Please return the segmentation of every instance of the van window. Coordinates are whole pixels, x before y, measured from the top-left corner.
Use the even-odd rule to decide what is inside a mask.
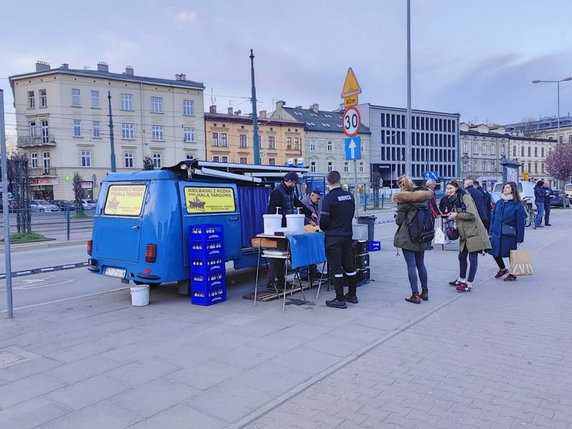
[[[109,186],[103,213],[106,215],[127,216],[140,216],[142,209],[146,186],[145,184],[135,185],[118,184]]]
[[[500,193],[501,193],[504,185],[504,183],[497,183],[494,185],[493,192]]]
[[[572,191],[572,184],[566,184],[565,187],[565,191]]]
[[[234,189],[230,187],[194,187],[188,186],[184,188],[185,202],[186,209],[189,214],[195,213],[218,212],[236,212]]]

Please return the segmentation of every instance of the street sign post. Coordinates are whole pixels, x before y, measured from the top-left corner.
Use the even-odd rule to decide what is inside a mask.
[[[361,137],[349,137],[351,138],[346,138],[344,142],[345,154],[346,161],[353,160],[361,159]]]
[[[361,89],[359,85],[351,67],[350,67],[347,72],[342,91],[341,98],[345,99],[349,97],[355,96],[357,101],[357,95],[361,93]]]
[[[344,134],[348,137],[353,137],[357,135],[359,131],[361,124],[361,118],[359,112],[357,108],[353,106],[346,108],[342,116],[342,127]]]

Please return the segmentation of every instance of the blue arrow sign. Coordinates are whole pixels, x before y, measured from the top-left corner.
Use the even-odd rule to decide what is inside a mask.
[[[425,171],[424,176],[425,179],[427,180],[431,179],[436,180],[438,179],[438,172],[434,171]]]
[[[346,160],[354,160],[361,159],[361,139],[358,135],[357,137],[345,138],[345,156]]]

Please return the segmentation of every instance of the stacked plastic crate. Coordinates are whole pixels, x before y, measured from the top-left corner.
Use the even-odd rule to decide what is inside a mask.
[[[359,240],[353,242],[352,251],[354,257],[357,270],[358,282],[358,287],[370,281],[370,263],[369,246],[369,242],[364,240],[364,241]]]
[[[226,280],[224,246],[224,227],[220,224],[201,224],[189,226],[189,248],[191,303],[199,305],[210,305],[221,302],[226,301]]]

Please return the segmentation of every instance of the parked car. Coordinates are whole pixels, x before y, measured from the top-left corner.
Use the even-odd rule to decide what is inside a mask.
[[[569,200],[570,201],[572,202],[572,184],[565,184],[565,188],[564,189],[565,193]]]
[[[15,213],[16,211],[16,203],[14,200],[10,200],[10,198],[8,202],[9,213]],[[3,201],[4,200],[0,199],[0,213],[3,213]]]
[[[554,206],[566,208],[570,206],[570,202],[567,196],[562,191],[558,190],[553,190],[551,191],[551,195],[550,206],[552,207]]]
[[[74,201],[58,200],[49,200],[49,203],[57,206],[61,211],[65,211],[69,210],[70,211],[74,211],[76,210],[75,203]]]
[[[96,201],[91,199],[82,199],[82,205],[84,210],[88,210],[95,209],[96,205]]]
[[[49,203],[48,201],[44,200],[31,200],[30,203],[30,208],[32,211],[41,212],[54,212],[59,211],[59,210],[58,206]]]

